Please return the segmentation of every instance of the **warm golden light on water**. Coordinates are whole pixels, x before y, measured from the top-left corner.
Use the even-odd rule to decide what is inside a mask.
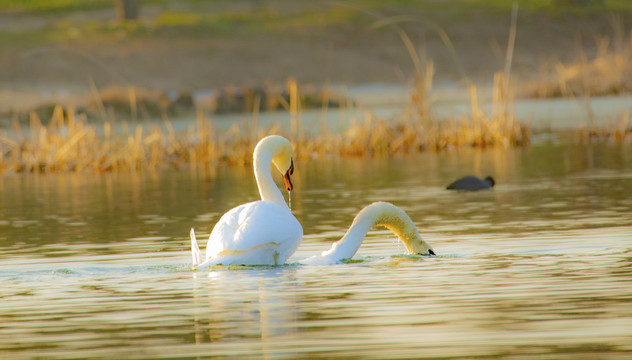
[[[0,178],[0,282],[0,353],[7,358],[171,358],[175,357],[332,358],[552,358],[559,359],[592,358],[626,359],[632,350],[632,289],[632,199],[632,158],[629,149],[600,145],[578,154],[567,145],[535,144],[531,149],[451,153],[376,160],[317,160],[298,167],[291,205],[306,234],[300,248],[285,266],[219,267],[209,271],[191,271],[188,232],[193,225],[203,243],[220,215],[233,206],[258,198],[251,171],[221,167],[214,175],[168,172],[153,175],[59,176],[6,176]],[[325,250],[343,235],[360,207],[377,200],[391,201],[406,210],[438,257],[409,256],[391,233],[383,229],[372,230],[352,262],[327,266],[298,265],[298,261]],[[444,191],[445,184],[475,168],[483,175],[492,174],[499,180],[494,190],[467,194]]]

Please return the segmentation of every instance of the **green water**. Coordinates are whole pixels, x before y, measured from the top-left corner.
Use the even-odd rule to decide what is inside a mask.
[[[225,210],[258,197],[251,169],[221,168],[211,172],[196,171],[162,172],[137,175],[26,175],[0,176],[0,359],[140,358],[393,358],[630,359],[632,353],[632,146],[611,144],[578,146],[553,139],[538,138],[530,148],[514,150],[462,151],[387,159],[328,159],[296,163],[292,209],[305,228],[303,244],[285,266],[217,268],[210,271],[191,271],[188,232],[193,225],[202,240]],[[406,210],[439,256],[433,258],[401,255],[406,251],[386,229],[372,230],[352,263],[324,266],[299,265],[297,261],[326,249],[341,236],[361,207],[375,201],[390,201]],[[465,174],[493,175],[498,183],[494,190],[475,193],[452,193],[443,189],[449,182]]]

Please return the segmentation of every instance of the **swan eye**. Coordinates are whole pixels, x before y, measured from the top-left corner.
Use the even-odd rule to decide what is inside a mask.
[[[436,256],[435,252],[431,249],[429,249],[428,252],[430,256]]]
[[[294,167],[293,163],[293,159],[291,159],[291,164],[289,169],[288,170],[289,175],[293,175]]]

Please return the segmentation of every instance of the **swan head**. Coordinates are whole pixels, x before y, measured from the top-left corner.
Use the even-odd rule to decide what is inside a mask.
[[[293,189],[293,185],[291,179],[294,169],[292,154],[292,147],[290,141],[282,136],[274,135],[270,135],[260,140],[257,145],[254,152],[255,164],[258,158],[267,158],[268,162],[271,161],[283,176],[284,187],[288,192]],[[263,159],[264,163],[267,161]]]
[[[435,255],[435,253],[430,245],[422,238],[413,222],[406,212],[394,205],[386,202],[376,202],[366,207],[362,212],[367,211],[369,215],[375,219],[373,224],[383,226],[395,233],[404,244],[409,254],[414,255]]]
[[[294,168],[292,156],[292,150],[289,141],[283,138],[283,139],[287,141],[287,146],[283,146],[280,153],[271,160],[279,172],[283,174],[283,181],[285,189],[289,192],[293,190],[293,185],[291,179],[291,175],[293,174]]]
[[[491,187],[494,187],[495,183],[495,181],[493,177],[489,176],[488,176],[484,178],[484,182],[485,181],[489,184],[490,184]]]
[[[414,255],[419,255],[434,256],[436,255],[432,248],[425,242],[418,233],[410,235],[413,235],[408,237],[398,235],[402,241],[405,245],[409,254]]]

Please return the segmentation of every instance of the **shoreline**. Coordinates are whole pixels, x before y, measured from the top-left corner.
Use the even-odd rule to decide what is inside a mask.
[[[632,94],[585,97],[531,98],[519,98],[513,101],[513,107],[519,122],[528,123],[534,131],[577,129],[586,127],[611,125],[627,113],[632,115]],[[305,124],[314,123],[317,128],[323,117],[332,118],[329,128],[333,130],[341,115],[357,118],[367,111],[374,113],[378,118],[390,118],[402,113],[410,104],[411,88],[403,85],[381,84],[329,87],[337,94],[345,94],[353,104],[350,108],[343,103],[341,108],[326,107],[326,110],[319,106],[309,109],[301,109],[301,115]],[[430,92],[431,112],[434,120],[441,121],[471,116],[470,97],[469,92],[452,84],[437,87]],[[197,111],[202,109],[195,104],[177,114],[156,114],[140,117],[136,120],[117,114],[112,115],[112,120],[119,122],[127,121],[133,123],[162,123],[166,117],[175,123],[194,123]],[[256,115],[260,125],[270,127],[276,124],[289,129],[291,114],[284,110],[260,111]],[[214,113],[203,110],[217,125],[223,124],[219,130],[225,130],[234,123],[238,124],[253,116],[252,112],[239,112],[220,114]],[[479,105],[487,113],[491,113],[491,88],[486,87],[479,90]],[[89,94],[85,94],[81,97],[73,95],[56,103],[65,107],[84,105]],[[53,109],[55,102],[43,96],[33,101],[34,107],[44,105]],[[8,130],[11,126],[11,116],[5,114],[4,126],[0,120],[0,130]],[[0,91],[0,99],[11,99],[11,95]],[[92,116],[88,122],[95,123],[103,122]],[[13,94],[19,97],[29,98],[30,94]],[[45,123],[49,119],[40,119]]]

